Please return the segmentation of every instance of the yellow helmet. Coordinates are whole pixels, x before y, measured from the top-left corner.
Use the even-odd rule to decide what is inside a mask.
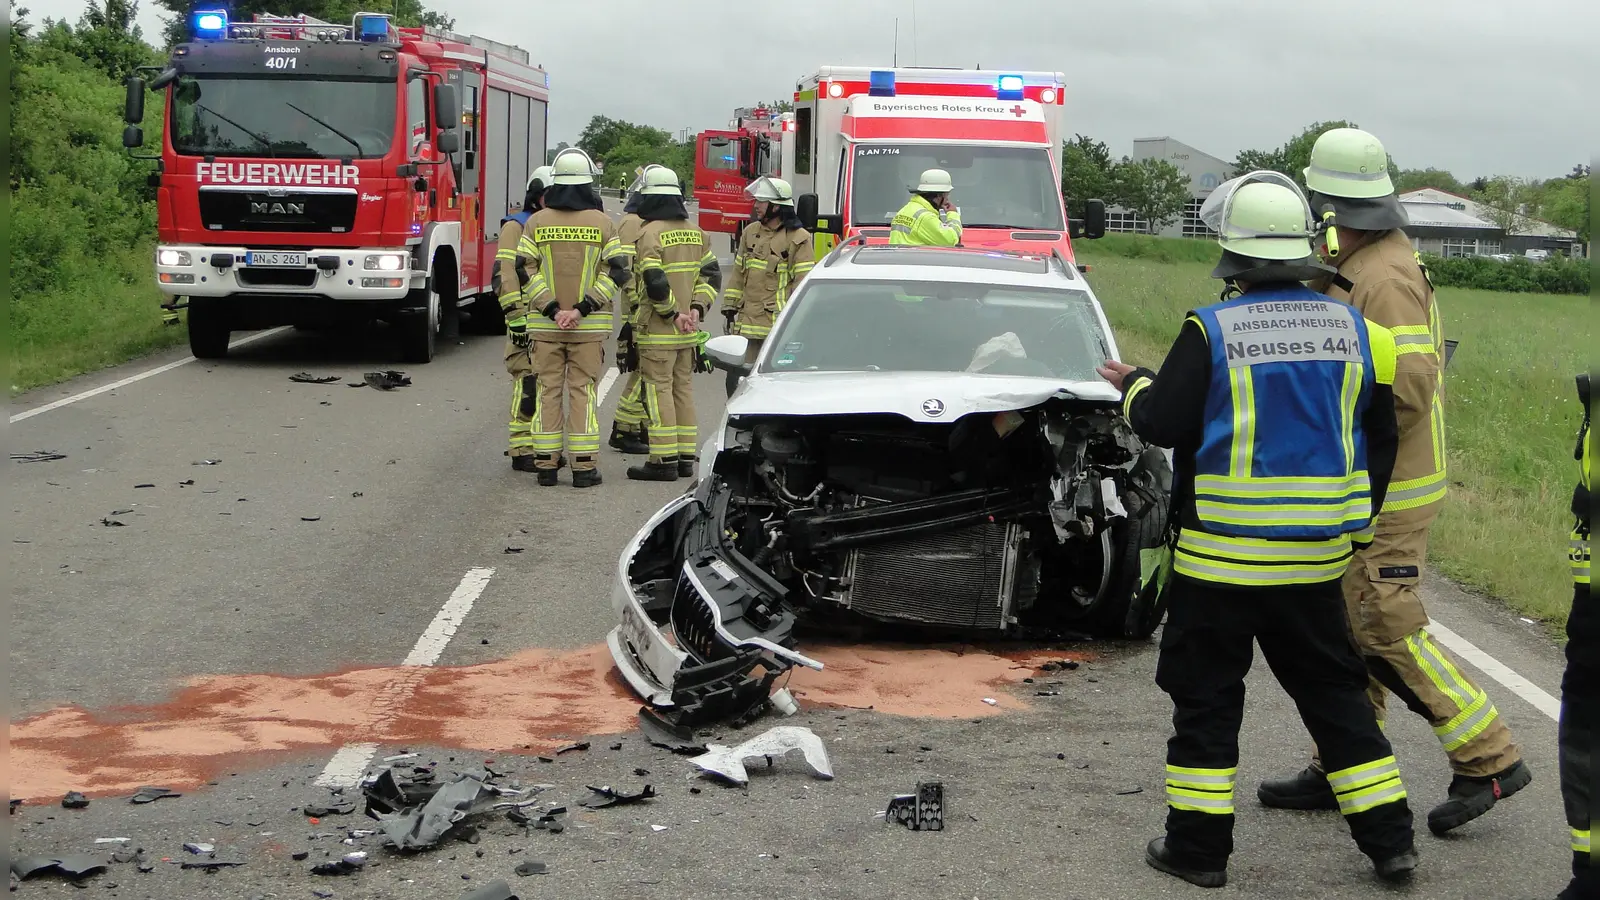
[[[1202,205],[1199,217],[1207,226],[1218,233],[1218,242],[1225,251],[1252,259],[1276,261],[1299,261],[1311,256],[1312,222],[1308,203],[1296,184],[1289,178],[1277,172],[1261,170],[1231,180],[1218,187]]]
[[[1336,128],[1321,135],[1314,144],[1309,165],[1303,171],[1307,187],[1313,192],[1331,197],[1358,199],[1374,199],[1393,194],[1395,189],[1389,173],[1388,156],[1382,143],[1373,134],[1353,128]]]

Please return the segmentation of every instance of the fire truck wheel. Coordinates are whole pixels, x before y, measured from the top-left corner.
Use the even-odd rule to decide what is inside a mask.
[[[414,308],[426,305],[426,314],[413,313],[400,317],[395,323],[399,329],[402,360],[407,363],[422,364],[431,362],[434,356],[441,313],[438,294],[424,288],[413,293],[406,304]]]
[[[231,326],[226,310],[213,303],[210,298],[191,298],[188,310],[188,335],[191,352],[197,359],[221,359],[227,357]]]

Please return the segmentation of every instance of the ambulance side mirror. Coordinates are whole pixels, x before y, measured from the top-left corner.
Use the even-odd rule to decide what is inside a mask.
[[[796,214],[805,227],[815,234],[827,234],[842,236],[844,230],[842,216],[835,214],[823,215],[819,213],[819,201],[817,195],[813,193],[799,195],[796,201]]]
[[[1106,231],[1106,207],[1103,200],[1091,199],[1085,201],[1085,216],[1080,219],[1069,219],[1069,234],[1071,238],[1092,240],[1102,238]]]

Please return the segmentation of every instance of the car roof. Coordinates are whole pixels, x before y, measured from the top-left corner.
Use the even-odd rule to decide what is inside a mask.
[[[807,279],[835,280],[933,281],[1060,289],[1088,290],[1074,266],[1058,254],[1027,253],[975,248],[949,248],[847,244],[835,250],[812,270]]]

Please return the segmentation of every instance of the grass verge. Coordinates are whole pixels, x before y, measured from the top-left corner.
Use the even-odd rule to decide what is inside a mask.
[[[1461,341],[1446,377],[1447,448],[1451,493],[1432,531],[1430,564],[1454,580],[1498,597],[1520,612],[1548,621],[1562,621],[1570,608],[1572,589],[1565,554],[1571,524],[1568,507],[1576,470],[1571,451],[1582,414],[1572,377],[1588,367],[1588,298],[1574,295],[1514,294],[1443,287],[1437,297],[1446,337]],[[1215,300],[1221,284],[1208,276],[1217,251],[1211,242],[1144,240],[1156,246],[1142,256],[1128,253],[1122,242],[1140,240],[1121,235],[1116,243],[1082,242],[1077,248],[1116,334],[1125,361],[1156,367],[1175,337],[1185,312]],[[1184,262],[1179,252],[1160,245],[1184,242],[1206,250],[1205,262]]]

